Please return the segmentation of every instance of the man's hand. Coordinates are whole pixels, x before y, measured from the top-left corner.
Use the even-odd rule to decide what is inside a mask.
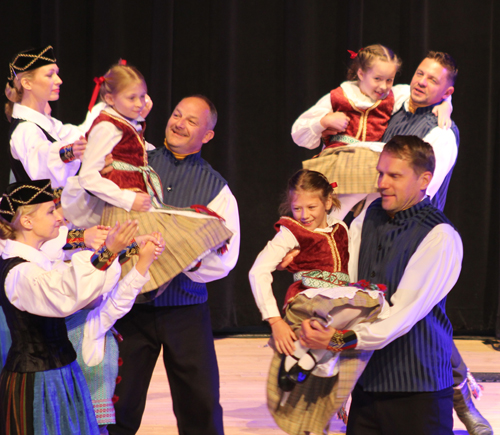
[[[80,138],[73,143],[72,147],[73,155],[74,155],[76,159],[82,160],[86,148],[87,142],[86,137],[82,136]]]
[[[326,349],[329,344],[332,337],[335,331],[335,329],[331,327],[325,327],[315,320],[308,319],[303,321],[301,327],[301,331],[299,337],[300,343],[304,346],[311,349]]]
[[[113,161],[113,157],[111,153],[105,156],[104,166],[102,170],[100,171],[99,172],[101,176],[105,175],[113,171],[114,169],[112,166]]]
[[[276,270],[281,271],[285,270],[286,268],[300,252],[300,250],[298,249],[292,249],[294,250],[289,251],[278,266],[277,265]]]
[[[345,113],[341,112],[331,112],[326,115],[320,120],[320,124],[326,129],[331,129],[340,132],[345,131],[349,123],[350,119]]]

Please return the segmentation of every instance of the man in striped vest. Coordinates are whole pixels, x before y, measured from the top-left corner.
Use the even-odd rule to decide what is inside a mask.
[[[426,192],[435,168],[435,159],[432,146],[415,136],[396,136],[387,143],[378,161],[380,199],[375,200],[369,208],[352,223],[351,228],[354,248],[351,252],[350,270],[351,278],[386,284],[388,305],[377,321],[357,325],[348,331],[333,331],[322,327],[315,321],[304,322],[300,338],[306,346],[341,351],[346,348],[365,350],[376,350],[354,389],[346,434],[378,434],[451,435],[453,426],[453,380],[451,364],[452,328],[445,311],[446,296],[459,278],[462,259],[462,244],[460,236],[442,212],[431,204]]]
[[[415,135],[427,142],[433,147],[436,161],[436,168],[431,182],[427,191],[433,205],[440,210],[444,210],[448,188],[457,157],[460,137],[457,126],[452,122],[451,128],[447,130],[439,128],[437,124],[437,119],[432,113],[432,109],[445,98],[453,94],[455,81],[458,71],[457,66],[453,58],[447,53],[430,51],[417,68],[410,85],[411,90],[410,98],[391,119],[382,141],[387,142],[396,135]],[[451,360],[454,380],[454,407],[459,418],[464,423],[470,435],[492,435],[493,431],[489,423],[474,406],[468,384],[468,377],[471,379],[476,398],[480,393],[480,389],[468,372],[467,368],[456,346],[453,343]]]

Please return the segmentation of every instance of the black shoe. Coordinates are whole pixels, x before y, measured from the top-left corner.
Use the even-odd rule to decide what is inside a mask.
[[[454,408],[459,418],[466,427],[467,430],[470,435],[493,435],[493,431],[491,426],[488,422],[479,412],[476,408],[472,400],[469,388],[467,382],[465,382],[462,388],[454,390],[453,402]]]
[[[317,361],[313,354],[309,351],[306,353],[311,357],[314,362],[313,368],[309,369],[305,369],[297,363],[288,371],[287,375],[290,380],[295,383],[299,384],[304,382],[309,376],[316,366]]]
[[[288,373],[285,369],[285,360],[287,356],[288,355],[283,355],[282,358],[278,374],[278,385],[281,390],[285,392],[288,392],[292,391],[295,386],[295,383],[288,377]],[[295,364],[292,368],[296,366]]]

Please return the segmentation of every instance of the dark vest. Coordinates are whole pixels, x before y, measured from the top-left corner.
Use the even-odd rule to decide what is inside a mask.
[[[27,173],[21,161],[13,157],[12,152],[9,145],[9,158],[11,168],[17,182],[28,182],[32,180]],[[8,142],[9,144],[13,133],[19,124],[27,121],[15,118],[12,118],[10,127],[9,131]],[[50,142],[56,142],[56,140],[47,132],[44,129],[37,125],[42,131]]]
[[[188,207],[193,204],[207,205],[217,196],[227,183],[225,179],[206,162],[201,156],[201,152],[187,156],[184,160],[177,160],[169,150],[163,146],[162,148],[148,152],[149,165],[156,171],[160,178],[163,186],[164,202],[169,205],[180,207]],[[177,306],[203,303],[207,301],[208,295],[206,284],[192,281],[185,274],[181,273],[174,278],[166,290],[157,298],[148,304],[156,306]]]
[[[4,366],[6,370],[20,373],[44,371],[63,367],[73,362],[76,358],[76,354],[68,338],[66,326],[64,318],[51,318],[39,316],[18,309],[10,303],[5,292],[5,280],[8,273],[12,268],[26,261],[18,257],[6,259],[0,259],[0,304],[3,308],[12,339],[12,344]]]
[[[416,109],[415,114],[405,110],[404,106],[392,117],[381,141],[386,143],[392,138],[397,135],[413,135],[422,139],[434,128],[438,126],[438,118],[431,113],[435,105]],[[434,206],[443,212],[446,201],[447,192],[454,167],[454,164],[444,179],[441,185],[431,201]],[[455,123],[452,123],[451,129],[455,136],[458,150],[460,140],[459,131]]]
[[[452,341],[452,326],[445,312],[445,297],[420,321],[407,333],[380,350],[375,351],[360,380],[365,390],[375,392],[400,392],[437,391],[451,386],[453,381],[450,361]],[[409,209],[399,212],[391,219],[381,207],[381,198],[374,201],[368,210],[363,224],[360,250],[358,278],[387,285],[386,298],[388,302],[396,291],[409,261],[422,241],[435,226],[441,224],[451,224],[441,211],[432,206],[427,198]]]

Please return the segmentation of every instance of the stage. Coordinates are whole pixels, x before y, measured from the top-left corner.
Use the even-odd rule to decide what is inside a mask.
[[[265,388],[268,368],[272,352],[270,348],[266,346],[267,338],[261,337],[244,338],[234,337],[217,339],[215,343],[219,363],[221,379],[221,400],[224,411],[225,435],[265,435],[284,434],[273,421],[266,407]],[[155,434],[172,435],[178,434],[172,408],[167,378],[160,358],[155,369],[148,396],[148,400],[139,435],[151,435]],[[472,372],[498,373],[500,369],[500,352],[494,350],[491,345],[486,345],[480,340],[466,340],[456,339],[456,344],[468,366]],[[485,382],[483,396],[479,401],[475,401],[476,406],[489,421],[495,431],[500,433],[500,412],[498,406],[500,399],[500,382]],[[345,434],[345,426],[339,421],[335,421],[330,434]],[[466,435],[467,433],[463,425],[455,416],[454,434],[459,435]]]

